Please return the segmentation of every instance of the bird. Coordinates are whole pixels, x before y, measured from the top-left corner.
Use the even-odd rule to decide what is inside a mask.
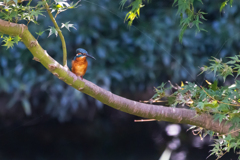
[[[78,76],[83,80],[83,77],[85,74],[88,66],[87,57],[89,57],[95,60],[96,60],[93,56],[89,55],[87,51],[85,49],[79,48],[76,51],[76,55],[72,61],[72,67],[71,69],[74,74]]]

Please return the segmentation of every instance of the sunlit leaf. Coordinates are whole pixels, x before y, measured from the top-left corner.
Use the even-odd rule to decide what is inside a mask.
[[[76,27],[75,29],[74,24],[69,24],[69,22],[65,22],[67,23],[62,23],[62,24],[61,28],[65,28],[64,27],[70,31],[69,27],[70,28],[74,28],[76,31]]]
[[[18,44],[18,42],[22,39],[18,36],[20,35],[18,35],[14,37],[13,40],[14,43]]]
[[[226,6],[228,1],[224,1],[224,3],[223,1],[220,7],[220,12],[222,12],[223,8]]]
[[[7,37],[2,37],[5,39],[2,41],[6,43],[4,44],[2,45],[7,47],[7,49],[14,47],[12,46],[14,46],[14,42],[11,36]]]

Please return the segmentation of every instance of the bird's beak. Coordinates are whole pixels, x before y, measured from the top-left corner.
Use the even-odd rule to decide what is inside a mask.
[[[96,60],[94,57],[88,54],[86,54],[86,56],[91,58],[95,60]]]

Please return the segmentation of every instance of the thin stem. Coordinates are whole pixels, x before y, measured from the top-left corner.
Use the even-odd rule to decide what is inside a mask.
[[[240,105],[238,104],[231,104],[220,101],[217,100],[207,93],[202,86],[200,86],[203,90],[211,99],[215,100],[219,103],[225,104],[228,105],[235,106],[239,107]]]
[[[237,130],[229,132],[224,134],[219,135],[217,136],[221,136],[231,134],[235,132],[239,132],[240,130],[240,129],[237,129]]]
[[[46,2],[45,6],[49,16],[55,27],[62,42],[63,58],[63,66],[66,67],[67,67],[67,53],[65,40],[63,35],[62,34],[62,33],[57,23],[50,10],[48,3],[47,4],[46,0],[42,0]]]
[[[143,119],[139,120],[134,120],[134,122],[144,122],[157,121],[156,119]]]

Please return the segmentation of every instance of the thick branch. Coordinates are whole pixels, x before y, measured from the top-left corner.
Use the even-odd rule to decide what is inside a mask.
[[[96,85],[84,79],[84,80],[79,79],[76,75],[61,65],[49,56],[45,50],[44,51],[37,41],[28,30],[26,26],[22,24],[17,24],[4,21],[0,19],[0,32],[10,35],[19,35],[22,39],[23,42],[33,55],[35,60],[39,61],[43,65],[51,72],[60,79],[67,83],[69,85],[75,88],[80,91],[89,95],[105,104],[114,108],[121,111],[134,115],[147,118],[165,121],[176,123],[180,123],[194,125],[208,129],[219,133],[224,134],[229,132],[229,127],[231,127],[231,123],[225,124],[224,120],[220,125],[218,121],[214,121],[212,116],[208,114],[204,114],[198,115],[192,110],[187,109],[175,108],[166,107],[158,105],[153,105],[141,103],[124,98],[116,95],[99,87]],[[233,133],[236,135],[239,133]]]

